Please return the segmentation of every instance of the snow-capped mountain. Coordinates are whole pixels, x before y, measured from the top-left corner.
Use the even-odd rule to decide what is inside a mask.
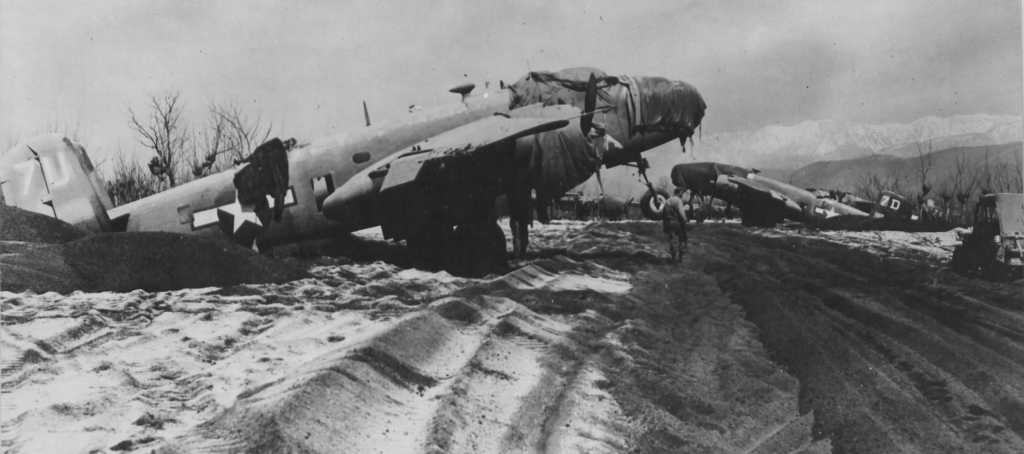
[[[873,154],[890,154],[903,157],[917,154],[917,145],[921,144],[922,150],[927,152],[929,140],[933,151],[958,146],[994,145],[1022,140],[1022,117],[977,114],[948,117],[926,117],[907,124],[868,125],[843,121],[807,121],[791,126],[771,126],[750,132],[728,133],[706,135],[693,146],[697,160],[708,160],[748,166],[777,168],[799,166],[818,161],[851,159]]]

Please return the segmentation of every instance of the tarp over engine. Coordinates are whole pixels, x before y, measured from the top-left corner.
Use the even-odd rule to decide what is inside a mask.
[[[627,121],[629,135],[653,131],[678,131],[683,139],[690,137],[703,118],[706,105],[696,88],[686,82],[674,81],[659,77],[610,76],[596,68],[582,67],[553,72],[531,72],[509,87],[512,94],[510,107],[514,109],[541,102],[544,106],[567,104],[582,109],[587,84],[592,73],[598,81],[597,110],[610,108]]]
[[[535,190],[539,200],[546,202],[559,197],[567,191],[590,178],[598,169],[602,162],[599,143],[601,139],[593,137],[585,137],[580,130],[579,119],[573,119],[569,126],[555,130],[522,138],[517,141],[515,162],[519,169],[529,169],[516,177],[515,186],[528,197],[529,190]],[[558,118],[579,114],[580,110],[565,104],[554,108],[540,109],[529,108],[523,109],[525,115]]]

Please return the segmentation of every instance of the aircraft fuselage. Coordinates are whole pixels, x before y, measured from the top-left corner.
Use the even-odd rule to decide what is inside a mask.
[[[360,172],[400,150],[456,127],[508,110],[508,92],[503,90],[464,98],[463,102],[415,112],[403,117],[298,146],[289,152],[289,188],[281,221],[268,223],[262,235],[269,244],[280,244],[360,230],[374,226],[366,223],[337,222],[326,219],[322,213],[322,202],[332,192]],[[217,222],[217,209],[235,203],[234,169],[229,170],[184,184],[152,196],[110,210],[109,217],[114,218],[126,213],[130,214],[127,231],[164,231],[194,234],[222,234]]]

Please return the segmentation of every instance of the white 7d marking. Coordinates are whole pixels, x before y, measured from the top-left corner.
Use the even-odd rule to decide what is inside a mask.
[[[60,179],[57,178],[58,174],[57,170],[53,167],[53,163],[49,157],[45,157],[41,158],[41,162],[44,173],[48,178],[50,185],[54,187],[61,186],[67,183],[70,179],[70,174],[67,169],[68,169],[66,154],[62,153],[58,155],[57,169],[58,167],[60,170]]]
[[[23,188],[23,195],[28,195],[31,188],[31,183],[34,172],[35,166],[31,159],[17,163],[13,166],[17,171],[23,174],[24,187]]]

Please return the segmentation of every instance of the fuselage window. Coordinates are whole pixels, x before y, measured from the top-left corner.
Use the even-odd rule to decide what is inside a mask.
[[[369,161],[371,157],[370,152],[359,152],[352,155],[352,161],[357,164],[361,164]]]
[[[312,188],[318,212],[322,212],[322,206],[324,201],[335,189],[332,176],[329,173],[320,177],[317,177],[311,180]]]
[[[284,207],[295,206],[297,202],[294,191],[294,187],[290,187],[287,191],[283,201]],[[268,195],[267,198],[270,209],[274,207],[274,198]]]
[[[217,208],[210,209],[194,213],[192,224],[192,230],[196,230],[212,226],[218,223],[219,219],[217,213]]]
[[[194,219],[192,210],[190,205],[186,204],[178,207],[177,210],[180,224],[187,224],[192,223]]]

